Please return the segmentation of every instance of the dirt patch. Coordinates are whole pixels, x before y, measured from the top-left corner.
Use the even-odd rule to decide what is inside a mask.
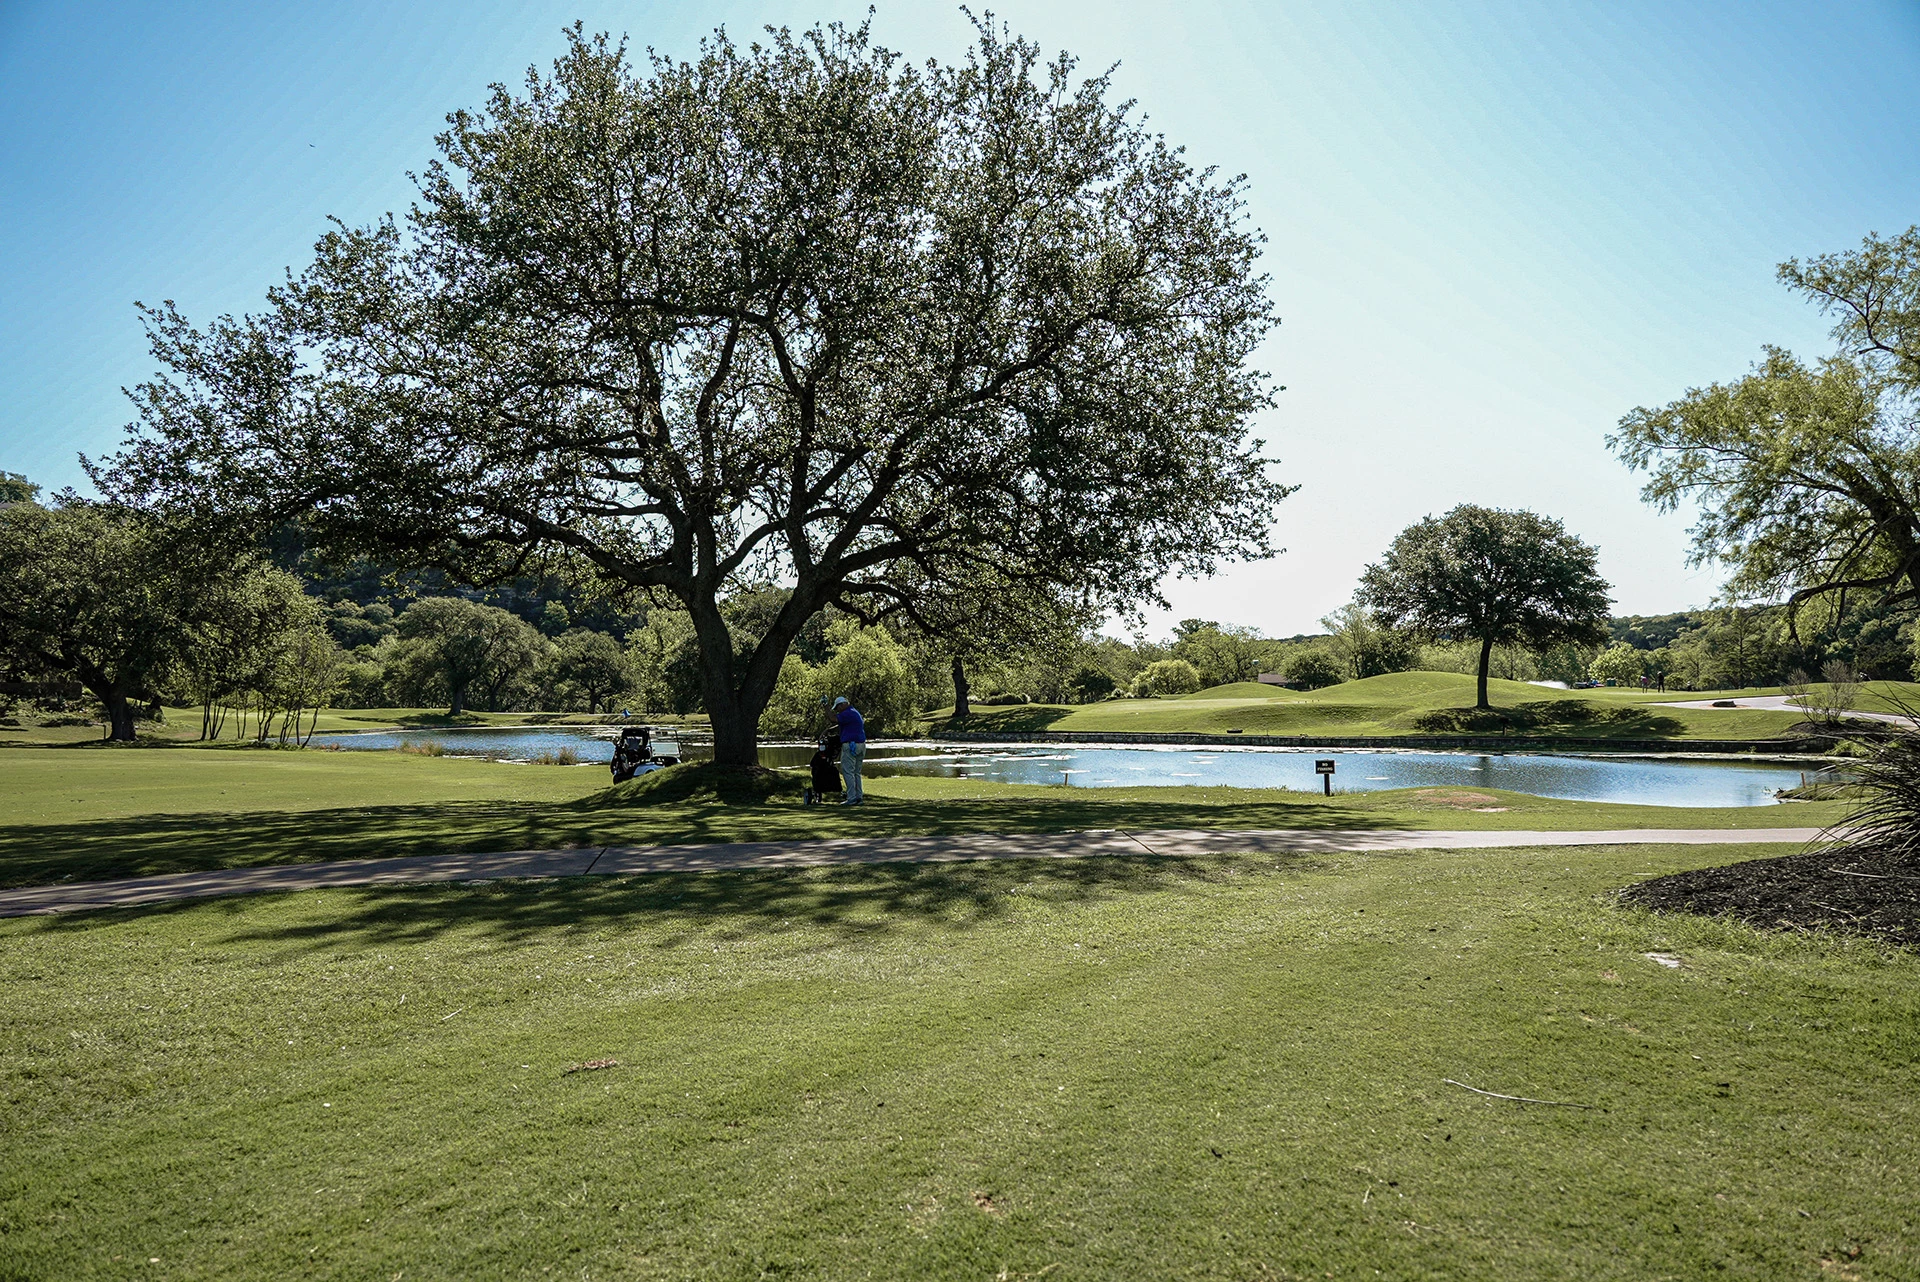
[[[1690,871],[1639,883],[1622,891],[1622,901],[1657,911],[1731,917],[1761,927],[1803,929],[1820,928],[1870,937],[1912,948],[1920,948],[1920,860],[1864,850],[1831,850],[1748,861],[1727,866]]]

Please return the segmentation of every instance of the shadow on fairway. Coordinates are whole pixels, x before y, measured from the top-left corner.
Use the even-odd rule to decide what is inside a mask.
[[[1529,733],[1537,736],[1559,734],[1598,738],[1654,739],[1675,738],[1685,733],[1685,723],[1672,716],[1638,705],[1608,705],[1575,698],[1533,701],[1512,707],[1476,708],[1434,708],[1415,711],[1386,722],[1390,726],[1430,733]]]
[[[970,929],[1030,908],[1144,894],[1325,865],[1321,856],[1262,856],[1189,858],[1144,856],[979,861],[962,864],[849,865],[830,868],[698,873],[345,889],[297,894],[324,896],[324,917],[284,895],[263,906],[261,896],[240,896],[45,918],[34,929],[52,932],[82,930],[113,922],[190,912],[225,917],[234,929],[222,938],[216,926],[209,943],[287,945],[299,950],[424,943],[455,934],[511,942],[578,932],[599,938],[623,928],[670,929],[649,942],[664,949],[778,935],[802,926],[826,929],[839,942],[880,937],[904,929]]]
[[[609,845],[677,844],[980,833],[1053,832],[1099,828],[1161,829],[1182,828],[1388,829],[1407,824],[1337,805],[1295,800],[1198,805],[1190,801],[1101,801],[1061,789],[1058,796],[928,800],[873,797],[861,808],[811,807],[785,801],[759,805],[691,804],[593,806],[536,802],[479,801],[346,809],[143,816],[61,824],[0,826],[0,887],[122,878],[211,869],[339,860]]]
[[[931,720],[925,724],[928,733],[937,734],[945,732],[984,733],[1027,733],[1044,731],[1074,712],[1074,708],[1051,705],[1020,705],[1016,706],[978,706],[969,717],[959,718],[948,717]]]

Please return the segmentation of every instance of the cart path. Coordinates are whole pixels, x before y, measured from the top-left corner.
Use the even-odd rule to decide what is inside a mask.
[[[1791,696],[1779,695],[1775,696],[1753,696],[1720,701],[1700,700],[1655,703],[1648,706],[1714,711],[1752,709],[1797,712],[1808,711]],[[1840,715],[1850,718],[1871,720],[1909,726],[1915,726],[1915,719],[1901,714],[1853,710],[1849,709]]]
[[[0,917],[74,912],[260,892],[444,882],[473,883],[512,879],[796,868],[901,862],[951,862],[1009,858],[1073,858],[1150,855],[1172,857],[1235,853],[1315,853],[1614,844],[1683,844],[1812,843],[1825,832],[1816,828],[1756,828],[1752,829],[1651,829],[1591,831],[1325,830],[1100,830],[1047,834],[989,834],[654,846],[622,846],[342,861],[212,870],[119,880],[0,890]]]

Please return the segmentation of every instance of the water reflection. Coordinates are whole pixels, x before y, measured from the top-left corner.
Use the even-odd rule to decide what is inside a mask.
[[[1440,752],[1210,748],[1167,746],[965,745],[889,742],[870,745],[866,772],[872,776],[909,775],[1090,788],[1195,785],[1320,790],[1315,759],[1332,759],[1336,763],[1335,786],[1350,792],[1425,786],[1481,786],[1556,798],[1697,807],[1774,804],[1774,790],[1796,786],[1810,766],[1766,761]],[[606,763],[619,727],[543,727],[405,731],[316,736],[313,742],[354,750],[381,750],[428,741],[439,742],[448,753],[518,762],[572,748],[582,762]],[[655,732],[656,750],[695,760],[711,757],[711,744],[662,728]],[[803,767],[814,749],[803,745],[766,745],[760,750],[763,765]]]

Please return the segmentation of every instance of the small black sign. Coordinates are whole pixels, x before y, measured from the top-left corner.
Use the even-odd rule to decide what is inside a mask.
[[[1331,775],[1335,773],[1335,761],[1330,759],[1316,759],[1315,764],[1316,773],[1322,775]]]

